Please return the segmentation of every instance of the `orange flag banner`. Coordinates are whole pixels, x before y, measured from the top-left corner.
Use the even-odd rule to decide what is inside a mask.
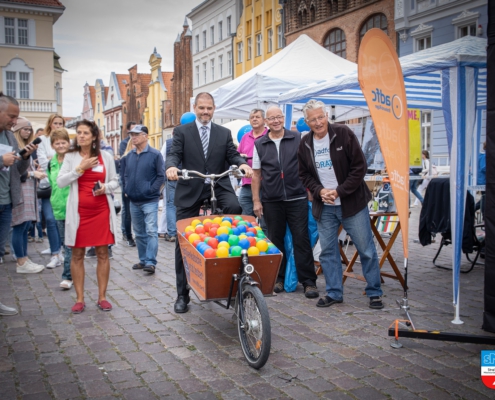
[[[367,102],[376,131],[392,188],[401,226],[403,242],[404,258],[408,258],[409,189],[409,143],[407,107],[405,87],[402,71],[397,54],[389,38],[382,30],[374,28],[368,31],[363,38],[360,46],[358,60],[358,78],[360,86]]]

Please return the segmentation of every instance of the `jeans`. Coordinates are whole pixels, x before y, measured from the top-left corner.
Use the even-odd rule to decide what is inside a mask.
[[[122,235],[127,239],[132,238],[132,222],[130,208],[130,201],[128,197],[122,192],[122,196],[121,219],[121,227]]]
[[[422,204],[423,202],[423,198],[421,194],[418,190],[419,180],[410,180],[410,190]]]
[[[283,251],[283,259],[280,268],[277,280],[279,282],[284,282],[287,262],[286,253],[284,249],[284,240],[286,232],[286,226],[289,225],[293,240],[294,256],[298,280],[301,284],[315,286],[317,278],[315,271],[313,254],[309,239],[308,228],[308,200],[305,198],[298,200],[290,201],[262,202],[264,217],[268,232],[267,236],[279,250]]]
[[[176,207],[174,203],[176,186],[178,181],[167,181],[166,186],[166,208],[167,228],[169,236],[177,236],[176,221]]]
[[[157,225],[158,213],[158,202],[147,203],[138,205],[130,201],[130,210],[135,237],[140,263],[144,265],[151,265],[156,266],[157,262],[156,260],[158,248],[158,229]]]
[[[343,273],[338,241],[338,231],[341,224],[350,236],[359,254],[362,266],[362,271],[367,283],[365,290],[368,297],[377,296],[382,296],[380,272],[377,254],[373,239],[370,222],[369,211],[366,207],[356,214],[350,217],[344,218],[342,216],[341,206],[324,206],[320,221],[317,221],[319,237],[321,246],[321,253],[319,258],[325,278],[327,295],[336,300],[343,300]]]
[[[60,237],[56,221],[54,216],[52,207],[49,199],[42,199],[42,210],[46,221],[47,229],[47,234],[50,246],[51,254],[59,254],[61,245]]]
[[[13,251],[15,256],[17,259],[29,256],[28,255],[28,234],[32,221],[27,221],[13,227],[12,240]]]
[[[0,205],[0,259],[5,255],[5,247],[9,238],[10,226],[12,218],[12,204],[7,204],[5,205]]]
[[[72,281],[71,270],[71,264],[72,248],[65,246],[65,220],[56,220],[57,224],[61,242],[64,248],[64,266],[62,274],[62,280],[68,280]]]
[[[41,199],[38,199],[37,202],[38,202],[39,214],[39,222],[33,222],[29,231],[29,236],[33,238],[35,238],[36,234],[36,230],[37,230],[39,238],[43,238],[42,218],[42,214]]]

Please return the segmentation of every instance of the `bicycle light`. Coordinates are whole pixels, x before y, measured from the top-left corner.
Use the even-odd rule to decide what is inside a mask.
[[[250,275],[251,274],[254,272],[254,266],[251,264],[247,264],[244,268],[245,272]]]

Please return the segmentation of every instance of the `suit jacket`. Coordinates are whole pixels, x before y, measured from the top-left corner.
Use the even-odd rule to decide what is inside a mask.
[[[246,163],[245,159],[240,156],[233,142],[230,130],[214,123],[211,124],[211,129],[208,150],[205,158],[200,137],[200,135],[195,122],[175,127],[172,145],[169,154],[167,155],[165,169],[172,167],[178,167],[182,162],[182,169],[193,170],[203,173],[218,174],[224,172],[226,163],[229,165],[240,165]],[[203,179],[192,179],[187,181],[179,179],[176,189],[174,204],[178,207],[190,207],[198,201],[201,195],[204,183]],[[227,176],[217,181],[216,188],[226,190],[234,193],[229,177]]]

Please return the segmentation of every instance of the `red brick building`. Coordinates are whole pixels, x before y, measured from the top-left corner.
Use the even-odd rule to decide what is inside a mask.
[[[190,31],[186,17],[183,27],[183,32],[177,38],[174,44],[174,76],[172,82],[172,100],[171,104],[164,104],[163,113],[165,119],[170,114],[165,111],[171,108],[171,121],[165,121],[163,126],[167,126],[171,125],[176,126],[180,124],[180,117],[186,112],[190,111],[190,99],[193,95],[192,62],[191,42],[192,38],[192,32]]]
[[[394,23],[394,0],[284,0],[283,9],[286,43],[289,44],[302,34],[305,34],[332,52],[352,62],[357,62],[359,45],[366,31],[374,27],[380,28],[387,33],[395,47],[397,48],[397,41]]]
[[[143,114],[145,110],[149,90],[149,86],[151,79],[151,74],[137,73],[137,65],[135,65],[129,69],[129,80],[125,86],[125,95],[123,96],[126,100],[122,103],[123,115],[122,123],[123,129],[123,133],[122,137],[123,139],[127,137],[126,125],[128,121],[133,121],[141,124],[143,120]]]

